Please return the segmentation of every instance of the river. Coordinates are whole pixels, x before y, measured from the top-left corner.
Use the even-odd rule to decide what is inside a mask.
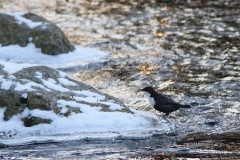
[[[116,158],[129,159],[143,158],[148,159],[162,159],[201,158],[232,159],[239,158],[239,146],[240,80],[240,6],[239,0],[197,1],[176,1],[142,0],[138,1],[134,0],[108,0],[87,1],[63,0],[49,1],[23,0],[15,1],[0,0],[0,12],[15,12],[19,11],[32,12],[42,16],[58,25],[74,45],[86,46],[99,49],[110,54],[107,62],[88,65],[78,70],[70,69],[65,70],[74,78],[90,85],[103,92],[118,98],[123,101],[125,105],[136,109],[156,113],[151,107],[147,98],[143,93],[139,92],[139,88],[150,85],[160,92],[169,96],[178,102],[191,104],[192,108],[188,110],[180,110],[171,114],[167,119],[174,125],[175,130],[174,134],[156,135],[148,139],[113,140],[66,142],[57,143],[35,144],[24,146],[3,147],[0,151],[0,157],[8,159],[12,158],[21,159],[30,158],[57,159],[61,158],[72,159],[91,159],[112,159]],[[163,115],[157,113],[161,119]]]

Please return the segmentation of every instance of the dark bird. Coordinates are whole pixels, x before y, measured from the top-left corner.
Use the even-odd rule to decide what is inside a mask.
[[[167,117],[171,112],[172,112],[177,110],[181,108],[189,108],[192,106],[188,105],[182,105],[158,93],[151,87],[146,87],[141,90],[147,92],[149,99],[150,102],[153,107],[157,110],[166,114]]]

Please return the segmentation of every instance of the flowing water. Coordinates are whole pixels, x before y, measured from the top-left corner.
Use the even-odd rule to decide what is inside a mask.
[[[191,104],[192,108],[187,110],[183,109],[173,113],[167,118],[175,127],[175,135],[157,135],[149,139],[132,140],[89,141],[41,144],[34,144],[30,146],[16,146],[11,148],[7,147],[0,150],[0,158],[8,158],[12,157],[19,158],[95,158],[114,158],[119,157],[128,159],[133,158],[197,158],[234,158],[239,157],[239,143],[240,83],[240,2],[236,0],[183,1],[135,0],[100,0],[94,1],[90,0],[80,1],[70,0],[66,1],[60,0],[52,1],[18,0],[0,0],[0,12],[28,11],[40,15],[57,24],[74,44],[96,48],[107,52],[111,55],[106,63],[90,64],[79,70],[66,70],[74,78],[90,85],[123,101],[127,106],[155,113],[145,95],[137,90],[142,87],[151,85],[158,91],[181,103]],[[161,120],[162,115],[158,116]]]

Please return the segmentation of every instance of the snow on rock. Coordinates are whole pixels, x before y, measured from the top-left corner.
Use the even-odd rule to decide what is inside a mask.
[[[68,86],[76,86],[77,84],[68,80],[69,79],[62,78],[58,78],[58,81],[62,84]]]
[[[69,70],[73,70],[85,68],[89,66],[95,66],[100,63],[108,61],[109,54],[92,48],[77,46],[73,46],[66,37],[63,33],[59,27],[40,16],[30,13],[0,13],[0,28],[5,31],[0,33],[0,51],[1,55],[0,58],[0,62],[13,62],[4,64],[9,66],[4,69],[11,72],[15,72],[20,69],[16,67],[12,68],[12,63],[22,63],[22,67],[29,67],[35,65],[43,65],[51,67],[56,69]],[[68,82],[59,80],[66,85],[73,85]]]
[[[157,131],[163,133],[170,131],[168,126],[154,115],[128,108],[117,99],[113,97],[98,91],[92,87],[78,81],[73,80],[66,73],[54,69],[78,69],[96,63],[106,62],[109,54],[95,49],[77,46],[75,47],[71,44],[59,28],[54,24],[37,15],[30,13],[0,13],[0,26],[7,32],[1,32],[0,37],[0,119],[0,144],[14,145],[34,142],[41,142],[51,140],[75,140],[94,137],[102,137],[106,136],[111,138],[136,136],[141,137],[147,137],[153,134]],[[61,38],[56,40],[56,37]]]
[[[0,57],[0,61],[5,62],[12,62],[5,65],[10,65],[10,66],[6,67],[7,70],[12,70],[10,71],[15,72],[11,67],[12,63],[22,63],[27,67],[34,65],[43,65],[58,69],[59,68],[69,68],[73,67],[84,66],[88,64],[90,61],[91,63],[98,62],[105,62],[107,57],[109,56],[109,54],[95,49],[77,46],[76,46],[74,51],[70,52],[67,54],[62,54],[55,56],[47,55],[42,53],[40,49],[36,48],[36,47],[33,43],[29,43],[26,47],[22,47],[18,45],[13,45],[0,47],[0,51],[1,55]],[[17,72],[18,68],[14,68]]]
[[[23,17],[25,13],[20,12],[14,13],[6,12],[5,14],[12,16],[16,19],[19,24],[20,24],[24,23],[28,25],[28,27],[32,29],[38,26],[44,25],[43,24],[43,22],[33,22],[33,21],[28,19],[24,17]]]
[[[147,133],[152,130],[168,130],[168,128],[159,122],[155,116],[146,114],[125,106],[118,100],[111,96],[104,94],[85,84],[71,79],[66,73],[44,66],[36,66],[28,67],[24,64],[17,64],[8,62],[0,63],[0,132],[7,137],[11,135],[20,136],[39,135],[46,136],[66,134],[95,133],[109,132],[114,133],[130,133],[130,131]],[[0,143],[7,143],[6,140],[0,140]]]
[[[0,46],[5,46],[14,45],[16,48],[29,46],[33,50],[35,50],[35,45],[38,49],[38,53],[44,53],[50,55],[58,55],[62,53],[68,53],[75,50],[75,47],[71,44],[67,38],[58,26],[42,17],[32,13],[11,13],[0,13],[0,28],[5,32],[0,32]],[[9,52],[9,48],[5,48],[3,52]]]

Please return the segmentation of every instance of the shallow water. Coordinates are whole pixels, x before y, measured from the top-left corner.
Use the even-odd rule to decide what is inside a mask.
[[[168,4],[154,2],[150,3],[143,1],[140,3],[130,2],[131,5],[124,3],[110,3],[98,2],[109,10],[108,11],[89,7],[101,15],[92,17],[90,12],[91,26],[97,33],[90,31],[93,35],[98,35],[102,42],[96,43],[96,39],[89,45],[107,51],[111,54],[111,61],[100,68],[102,69],[89,70],[71,74],[74,78],[85,82],[93,86],[102,91],[119,98],[128,106],[143,110],[152,110],[146,97],[141,93],[137,92],[137,89],[147,85],[152,85],[160,92],[169,95],[177,101],[192,104],[192,109],[185,111],[184,109],[171,115],[182,132],[196,132],[200,131],[213,132],[223,132],[229,130],[235,130],[239,120],[240,67],[239,64],[239,27],[240,19],[238,2],[226,2],[224,1],[200,3],[195,2],[189,3]],[[98,20],[100,16],[103,20]]]
[[[68,70],[71,76],[93,86],[99,90],[122,100],[127,106],[155,113],[144,94],[137,92],[139,88],[148,85],[154,86],[157,90],[169,96],[178,102],[191,104],[192,108],[188,110],[180,110],[171,114],[169,119],[175,126],[175,132],[180,136],[192,133],[205,132],[209,134],[222,133],[227,131],[238,132],[239,128],[240,98],[240,47],[239,42],[240,38],[240,4],[237,0],[229,1],[225,0],[211,1],[194,1],[170,3],[158,1],[133,0],[127,1],[110,1],[106,0],[90,1],[65,1],[61,0],[48,2],[44,0],[37,3],[33,0],[6,1],[2,0],[0,11],[4,12],[29,11],[40,15],[57,24],[75,45],[79,45],[93,47],[110,53],[110,60],[102,64],[91,64],[81,71]],[[105,157],[102,147],[94,145],[88,145],[99,151],[99,155]],[[217,149],[213,150],[209,147],[203,153],[218,154]],[[129,148],[120,153],[129,155]],[[154,143],[146,143],[145,147],[154,146]],[[121,156],[114,151],[108,155]],[[72,149],[66,145],[63,150]],[[169,147],[164,152],[172,152]],[[240,150],[237,144],[234,150]],[[65,153],[59,151],[59,157]],[[193,155],[189,150],[188,156]],[[173,145],[169,139],[169,146]],[[71,157],[78,157],[80,153]],[[229,152],[230,156],[236,154]],[[133,153],[139,153],[135,149]],[[149,156],[153,156],[152,151]],[[161,137],[158,142],[162,141]]]
[[[240,156],[238,148],[239,148],[239,141],[207,141],[189,142],[186,144],[178,142],[177,138],[173,135],[156,135],[152,137],[147,139],[123,140],[119,139],[105,140],[93,140],[95,141],[87,140],[69,141],[58,143],[54,142],[44,143],[34,143],[30,145],[14,146],[0,149],[0,158],[5,159],[166,159],[202,158],[205,159],[236,159]]]

